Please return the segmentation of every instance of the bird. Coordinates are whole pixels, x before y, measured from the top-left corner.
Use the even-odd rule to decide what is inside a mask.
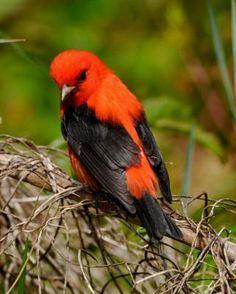
[[[148,124],[144,109],[139,99],[134,95],[114,72],[97,56],[90,51],[73,49],[68,49],[57,54],[53,59],[50,65],[50,75],[61,91],[60,104],[61,130],[64,138],[67,143],[71,164],[78,181],[87,186],[96,193],[104,192],[111,201],[123,209],[131,216],[138,216],[151,241],[160,241],[165,235],[179,240],[183,235],[175,222],[163,211],[157,198],[158,188],[167,203],[172,203],[172,196],[169,177],[163,158]]]

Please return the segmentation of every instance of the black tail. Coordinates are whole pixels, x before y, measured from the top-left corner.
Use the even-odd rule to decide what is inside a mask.
[[[136,201],[137,213],[140,219],[142,224],[146,230],[151,240],[160,240],[164,236],[169,236],[179,240],[182,236],[180,229],[176,225],[170,218],[169,216],[165,214],[157,201],[151,196],[146,195],[141,199]]]

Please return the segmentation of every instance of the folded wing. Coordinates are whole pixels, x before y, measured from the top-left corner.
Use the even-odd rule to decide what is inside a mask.
[[[172,202],[172,193],[171,193],[169,177],[165,164],[159,149],[157,145],[154,137],[148,125],[146,118],[144,116],[143,120],[138,122],[137,125],[136,129],[140,139],[143,145],[145,153],[158,179],[159,184],[161,192],[164,198],[170,203]]]
[[[131,213],[135,213],[136,209],[134,203],[134,199],[127,190],[125,171],[128,167],[139,163],[140,148],[135,144],[127,132],[122,127],[100,122],[96,119],[94,113],[85,105],[75,108],[70,107],[65,111],[62,123],[62,132],[66,140],[74,152],[82,163],[94,177],[101,186],[105,192],[109,193]]]

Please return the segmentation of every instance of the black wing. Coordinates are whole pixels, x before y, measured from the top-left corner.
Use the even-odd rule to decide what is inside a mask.
[[[157,145],[154,137],[148,125],[146,118],[144,117],[142,121],[137,122],[137,126],[136,129],[140,139],[142,142],[144,149],[145,153],[147,156],[151,165],[153,168],[158,179],[159,184],[161,192],[164,198],[170,203],[172,202],[172,194],[170,189],[170,185],[169,176],[164,162],[161,154]]]
[[[131,213],[135,213],[136,209],[134,205],[134,200],[127,190],[125,174],[125,169],[131,165],[139,163],[139,159],[140,149],[133,141],[124,128],[102,123],[97,120],[93,112],[85,104],[77,108],[69,108],[65,111],[62,123],[62,132],[64,137],[73,150],[78,156],[83,165],[86,167],[106,192],[111,194],[117,200]]]

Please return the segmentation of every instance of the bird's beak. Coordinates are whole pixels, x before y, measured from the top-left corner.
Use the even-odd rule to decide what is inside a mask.
[[[62,89],[61,90],[61,102],[65,101],[68,97],[71,92],[75,89],[75,86],[71,86],[63,85]]]

